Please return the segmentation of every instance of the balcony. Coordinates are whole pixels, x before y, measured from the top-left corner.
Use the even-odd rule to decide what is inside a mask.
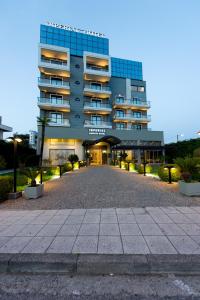
[[[149,101],[135,100],[130,100],[132,99],[128,100],[124,99],[125,100],[119,99],[115,99],[113,103],[113,107],[116,108],[128,109],[126,108],[135,109],[139,109],[143,110],[143,109],[145,110],[150,108],[150,103]]]
[[[111,88],[109,86],[103,85],[87,84],[84,87],[84,95],[87,96],[91,97],[108,98],[111,94]]]
[[[65,119],[59,120],[59,122],[53,119],[50,119],[49,123],[48,121],[48,126],[59,127],[70,127],[70,123],[68,119]]]
[[[39,47],[39,60],[38,64],[40,71],[40,72],[54,75],[58,75],[68,77],[70,76],[70,54],[69,49],[57,46],[40,44]]]
[[[38,98],[38,105],[40,109],[49,110],[53,110],[65,112],[70,112],[70,105],[69,100],[62,99],[58,99],[42,98]]]
[[[38,80],[38,85],[41,89],[49,92],[53,92],[55,93],[59,92],[63,94],[70,94],[70,85],[68,81],[61,79],[63,80],[57,80],[50,78],[45,78],[39,77]]]
[[[105,82],[109,80],[111,76],[111,61],[109,56],[107,55],[98,54],[96,53],[84,52],[83,58],[84,66],[84,79],[87,80],[95,80],[103,82]]]
[[[97,122],[93,122],[89,120],[85,120],[84,125],[85,128],[99,128],[112,129],[112,123],[110,122],[99,121]]]
[[[137,116],[132,114],[127,114],[121,115],[115,114],[113,118],[115,122],[121,121],[128,122],[137,122],[139,121],[141,123],[146,123],[151,121],[151,116],[147,115],[146,115]]]
[[[110,104],[106,103],[89,102],[85,102],[84,105],[84,112],[87,113],[92,113],[97,112],[103,114],[110,114],[112,110],[112,108]]]

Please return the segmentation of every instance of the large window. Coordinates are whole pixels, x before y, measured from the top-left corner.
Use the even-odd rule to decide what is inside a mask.
[[[58,124],[62,124],[63,122],[63,115],[60,113],[50,113],[51,122],[54,123]]]
[[[121,130],[125,129],[126,128],[126,124],[124,123],[116,123],[116,129]]]
[[[145,92],[145,87],[143,86],[131,85],[131,90],[134,92]]]
[[[116,103],[124,103],[125,99],[124,101],[124,97],[120,96],[117,96],[116,99]]]
[[[62,104],[63,102],[63,96],[62,95],[52,94],[51,94],[50,98],[51,96],[51,102],[54,104]]]
[[[58,165],[59,163],[59,158],[63,157],[62,158],[63,161],[67,161],[68,158],[70,154],[74,154],[75,152],[75,150],[73,149],[49,149],[49,157],[52,164],[53,165]]]
[[[124,117],[125,113],[123,110],[116,110],[116,116],[119,117]]]
[[[91,122],[95,125],[101,125],[102,123],[102,116],[98,115],[92,115],[91,118]]]

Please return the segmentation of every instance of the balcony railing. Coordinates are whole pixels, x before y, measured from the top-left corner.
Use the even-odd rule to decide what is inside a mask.
[[[111,122],[99,121],[93,122],[95,121],[85,120],[84,125],[84,127],[90,127],[105,128],[112,128],[112,124]]]
[[[70,87],[70,83],[68,81],[62,80],[63,81],[58,80],[43,78],[39,77],[38,79],[38,83],[41,84],[49,85],[54,86],[61,87],[65,87],[69,88]]]
[[[115,127],[116,130],[127,130],[142,131],[150,131],[153,129],[149,128],[132,128],[126,127],[124,128],[120,127],[122,128],[119,127]]]
[[[43,58],[42,56],[41,61],[42,63],[53,64],[54,65],[67,66],[67,61],[65,61],[53,59]]]
[[[42,104],[54,106],[52,105],[60,106],[58,105],[63,106],[70,106],[69,100],[62,99],[58,99],[44,98],[40,98],[39,96],[38,100],[38,104]]]
[[[59,120],[53,119],[50,118],[49,122],[48,123],[49,126],[59,126],[70,127],[70,123],[68,119],[63,119]]]
[[[143,121],[147,121],[147,122],[151,121],[151,116],[149,115],[143,115],[139,116],[131,114],[127,114],[121,115],[115,114],[114,117],[114,119],[123,120],[128,120],[132,121],[130,120],[136,121],[134,120]]]
[[[107,92],[111,92],[111,88],[109,86],[105,86],[91,85],[86,84],[84,88],[86,89],[95,90],[93,91]]]
[[[125,99],[123,100],[119,99],[115,99],[114,102],[114,104],[125,105],[129,106],[144,107],[148,107],[146,108],[150,107],[150,102],[148,101],[137,100]]]
[[[110,104],[108,103],[103,103],[89,102],[85,102],[84,104],[84,108],[88,108],[101,109],[107,109],[112,110],[112,108]]]
[[[104,67],[104,68],[100,66],[95,65],[91,65],[87,64],[86,67],[88,69],[99,71],[108,72],[109,71],[107,66],[107,68]]]

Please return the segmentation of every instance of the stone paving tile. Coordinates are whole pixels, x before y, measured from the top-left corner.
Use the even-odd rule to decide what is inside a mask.
[[[184,254],[200,254],[200,246],[188,236],[168,236],[168,238],[179,253]]]
[[[102,208],[101,213],[104,214],[116,214],[116,209],[114,208]]]
[[[118,223],[117,216],[115,215],[110,214],[112,215],[109,214],[101,214],[101,223],[108,223],[106,224],[111,223]]]
[[[84,216],[85,215],[70,215],[67,219],[65,223],[66,224],[81,224],[83,222]]]
[[[35,216],[27,216],[19,219],[15,222],[13,223],[16,225],[21,225],[19,224],[26,225],[27,225],[34,221],[34,219],[37,217]]]
[[[81,215],[85,215],[86,211],[86,209],[73,209],[71,213],[72,216],[76,215],[80,216],[79,215],[83,216]]]
[[[142,236],[122,236],[123,247],[125,255],[126,254],[146,254],[150,253],[150,252],[147,246],[146,242]]]
[[[63,215],[55,215],[57,216],[53,216],[48,223],[49,224],[57,225],[61,225],[65,223],[68,217],[68,214],[67,216]]]
[[[0,247],[1,247],[8,242],[11,238],[12,237],[0,237]]]
[[[107,224],[101,223],[100,226],[100,230],[99,234],[102,235],[111,235],[113,236],[120,235],[119,227],[118,224]]]
[[[164,236],[144,236],[145,239],[149,248],[151,253],[154,254],[176,254],[177,252],[168,239]]]
[[[76,236],[78,234],[81,224],[66,224],[62,226],[58,233],[58,236]]]
[[[186,217],[184,214],[180,213],[175,213],[177,214],[173,213],[175,214],[168,214],[168,215],[173,221],[173,222],[178,224],[185,223],[193,223],[193,221]]]
[[[188,207],[177,207],[176,210],[184,214],[193,214],[194,212],[194,210],[192,208]]]
[[[200,246],[200,236],[198,235],[199,236],[195,235],[195,236],[192,235],[190,236],[192,239],[193,240]]]
[[[179,224],[180,227],[189,235],[199,235],[200,237],[200,226],[199,226],[196,224]]]
[[[128,214],[130,215],[122,214],[118,214],[118,222],[121,223],[136,223],[136,220],[134,215]]]
[[[173,222],[166,214],[162,213],[160,214],[155,214],[157,215],[151,214],[151,216],[154,220],[155,222],[160,224],[164,223],[166,224],[173,223]]]
[[[138,214],[146,214],[146,210],[143,208],[132,208],[133,214],[137,215]]]
[[[3,231],[9,227],[6,225],[0,225],[0,232]]]
[[[84,216],[83,223],[99,223],[100,221],[100,214],[87,214]]]
[[[169,214],[178,213],[178,210],[174,207],[160,207],[160,208],[164,213],[168,214],[169,212]]]
[[[0,249],[0,253],[18,253],[29,243],[32,238],[33,237],[13,237],[7,241]]]
[[[74,244],[72,251],[72,253],[97,253],[98,236],[78,236]]]
[[[159,235],[164,235],[163,233],[157,224],[138,224],[140,229],[141,230],[143,235],[152,235],[150,236],[156,235],[154,236]]]
[[[37,236],[46,237],[56,236],[61,227],[61,225],[50,225],[48,224],[44,226],[37,234]]]
[[[121,239],[119,236],[99,236],[98,251],[98,253],[105,254],[122,254],[123,252],[122,244]]]
[[[193,206],[191,207],[195,212],[200,213],[200,206]]]
[[[192,221],[192,223],[198,223],[199,225],[200,221],[200,214],[195,213],[191,214],[187,214],[189,213],[186,214],[184,215]]]
[[[119,224],[120,230],[121,235],[129,235],[127,236],[136,235],[141,235],[141,232],[139,226],[136,224]]]
[[[57,236],[53,241],[47,250],[48,253],[71,253],[74,243],[76,239],[76,237],[74,236],[64,236],[66,237]]]
[[[116,213],[119,214],[124,214],[128,215],[129,214],[133,214],[133,212],[131,208],[116,208]]]
[[[36,236],[36,234],[45,226],[43,225],[28,225],[26,226],[15,235],[17,236]]]
[[[93,235],[97,235],[95,236],[99,235],[99,224],[82,224],[80,228],[79,235],[88,235],[92,236]]]
[[[58,210],[54,216],[57,217],[55,216],[62,215],[67,216],[71,214],[72,210],[73,209],[60,209],[62,210]]]
[[[151,216],[147,214],[142,214],[144,215],[140,214],[142,215],[135,215],[136,221],[138,224],[154,224],[155,222]]]
[[[55,237],[41,237],[35,236],[37,237],[33,237],[31,241],[28,244],[21,252],[22,253],[45,253],[48,248],[52,242],[54,238]]]
[[[14,236],[23,229],[26,225],[11,225],[7,227],[8,228],[0,232],[0,236]]]
[[[166,235],[186,235],[186,234],[178,225],[173,223],[174,224],[165,224],[161,223],[160,225],[159,223],[159,226],[162,232]]]
[[[86,211],[86,215],[91,214],[101,214],[101,210],[103,209],[99,208],[96,208],[98,209],[87,209]]]
[[[29,224],[42,225],[43,223],[43,225],[49,222],[52,217],[52,215],[48,215],[42,216],[44,215],[39,215],[39,216],[33,219]]]

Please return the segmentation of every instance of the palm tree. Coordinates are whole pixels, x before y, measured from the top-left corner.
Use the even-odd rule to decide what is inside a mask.
[[[48,124],[50,120],[48,117],[44,116],[45,117],[37,117],[37,121],[39,126],[40,124],[42,129],[41,132],[41,136],[40,153],[39,161],[40,173],[40,183],[42,183],[42,163],[43,153],[44,145],[45,131],[46,127]]]

